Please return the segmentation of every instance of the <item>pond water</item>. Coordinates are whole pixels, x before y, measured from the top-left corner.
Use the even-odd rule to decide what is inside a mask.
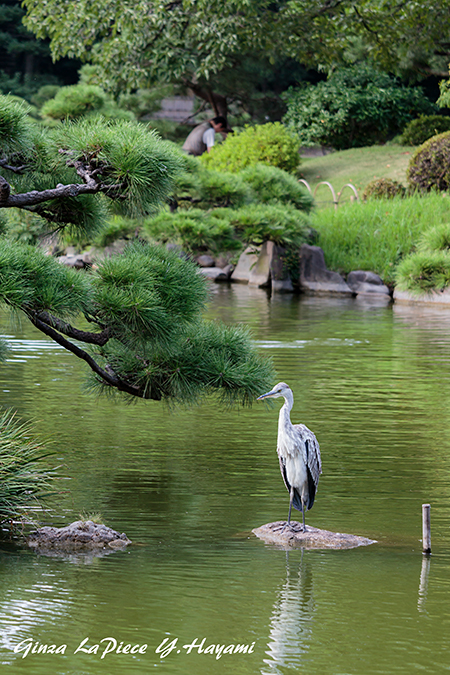
[[[93,398],[83,390],[84,366],[26,324],[13,324],[3,315],[2,332],[10,337],[13,350],[8,362],[0,368],[0,404],[17,409],[22,419],[33,419],[40,435],[53,439],[54,462],[60,466],[60,494],[47,513],[47,521],[60,526],[78,518],[80,513],[102,513],[103,521],[129,536],[135,544],[127,550],[102,557],[81,556],[48,557],[8,545],[1,546],[0,617],[2,639],[0,661],[13,673],[84,675],[157,672],[178,675],[307,673],[325,675],[409,674],[425,670],[434,674],[450,671],[450,312],[322,298],[268,297],[265,292],[241,286],[215,286],[209,316],[249,324],[260,352],[273,359],[280,380],[288,381],[294,392],[293,422],[303,422],[315,432],[322,449],[323,471],[314,508],[307,515],[307,523],[317,527],[362,535],[379,541],[371,546],[345,551],[284,551],[265,544],[251,534],[252,528],[287,517],[288,495],[281,478],[276,453],[278,401],[271,408],[260,402],[248,410],[220,410],[213,401],[191,410],[171,410],[156,401],[129,406]],[[432,559],[421,554],[421,504],[432,503]],[[14,646],[56,645],[61,653],[14,653]],[[210,654],[211,645],[248,645],[247,652]],[[135,653],[116,653],[113,640],[132,645]],[[167,651],[156,651],[164,640]]]

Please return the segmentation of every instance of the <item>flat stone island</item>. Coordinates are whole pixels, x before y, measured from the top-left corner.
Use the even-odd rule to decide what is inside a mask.
[[[90,520],[86,521],[76,521],[64,527],[60,528],[46,526],[31,532],[27,539],[28,546],[37,549],[56,549],[66,551],[70,551],[84,549],[99,549],[104,548],[121,549],[132,543],[124,533],[119,533],[103,524],[95,523]]]
[[[367,538],[355,535],[342,533],[337,533],[308,526],[305,533],[302,530],[302,525],[296,521],[291,521],[291,528],[286,527],[282,533],[282,531],[285,521],[276,521],[251,530],[257,537],[268,543],[280,545],[284,548],[295,547],[300,547],[308,549],[348,549],[360,546],[366,546],[377,542]]]

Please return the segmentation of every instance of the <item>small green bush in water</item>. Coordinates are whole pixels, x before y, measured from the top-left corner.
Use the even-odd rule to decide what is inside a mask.
[[[429,292],[433,290],[442,290],[448,287],[450,283],[450,255],[443,251],[437,251],[435,252],[419,252],[411,254],[402,260],[398,266],[396,273],[396,285],[401,290],[409,291],[417,293]]]
[[[415,146],[420,145],[434,136],[446,131],[450,131],[450,118],[442,115],[422,115],[419,117],[409,122],[406,126],[398,140],[403,145],[411,145]]]
[[[228,135],[225,141],[214,146],[210,152],[202,154],[201,161],[206,167],[224,171],[238,172],[247,167],[261,163],[281,168],[289,172],[294,172],[300,162],[299,148],[300,144],[298,138],[283,125],[278,122],[261,125],[247,126],[242,131]]]

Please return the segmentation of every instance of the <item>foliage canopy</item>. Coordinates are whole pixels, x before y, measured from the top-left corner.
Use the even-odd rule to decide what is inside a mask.
[[[291,88],[287,94],[288,108],[284,120],[288,127],[297,133],[303,145],[322,145],[342,149],[370,145],[386,141],[390,137],[402,130],[405,124],[421,113],[431,113],[438,109],[425,96],[420,89],[401,86],[394,78],[367,65],[357,65],[335,71],[326,82],[321,82],[314,86],[310,85],[300,88]]]

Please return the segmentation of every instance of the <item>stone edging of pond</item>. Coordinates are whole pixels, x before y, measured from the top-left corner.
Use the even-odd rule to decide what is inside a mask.
[[[426,293],[417,294],[406,291],[401,291],[395,288],[393,298],[395,302],[411,304],[415,304],[450,305],[450,290],[446,289],[441,291],[433,291]]]
[[[291,525],[295,530],[286,528],[282,533],[282,531],[285,521],[276,521],[251,530],[255,535],[266,543],[281,545],[283,548],[300,547],[308,549],[348,549],[361,546],[365,546],[378,542],[367,538],[355,535],[342,533],[337,533],[308,526],[306,532],[301,531],[301,524],[296,521],[291,521]]]

